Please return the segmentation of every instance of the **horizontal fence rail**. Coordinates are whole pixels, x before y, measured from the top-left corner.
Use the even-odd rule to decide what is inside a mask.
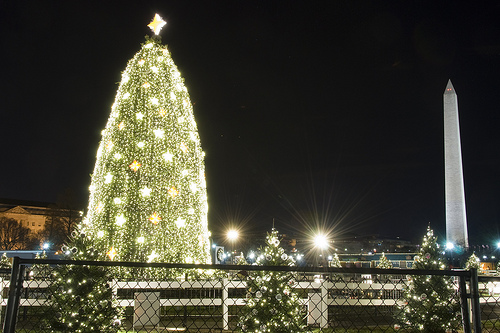
[[[500,307],[497,302],[500,295],[500,278],[480,278],[476,286],[471,285],[477,277],[475,270],[432,270],[357,268],[320,268],[277,266],[213,265],[81,261],[15,258],[11,274],[0,279],[0,302],[5,333],[18,332],[168,332],[175,331],[198,332],[414,332],[409,322],[414,321],[413,313],[430,314],[438,318],[441,314],[424,308],[440,290],[438,286],[441,280],[448,281],[452,291],[452,297],[444,302],[443,311],[451,313],[455,319],[441,332],[500,332]],[[428,286],[427,291],[409,297],[409,293],[419,280],[439,281]],[[272,326],[275,319],[294,311],[294,315],[284,322],[282,327]],[[105,271],[109,279],[100,280],[92,277]],[[118,276],[126,269],[133,270],[134,275]],[[85,284],[93,285],[87,290],[77,290]],[[117,310],[115,317],[109,317],[109,309]],[[57,275],[61,270],[66,276]],[[177,278],[171,278],[172,270]],[[162,274],[170,277],[163,279]],[[76,286],[73,291],[69,286]]]

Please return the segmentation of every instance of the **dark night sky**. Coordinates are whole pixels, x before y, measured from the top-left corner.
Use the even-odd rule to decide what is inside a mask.
[[[0,62],[2,66],[0,85],[1,131],[0,198],[53,202],[67,188],[71,188],[86,208],[88,191],[101,131],[106,123],[122,71],[150,32],[147,26],[156,11],[168,22],[161,34],[182,74],[192,99],[206,160],[210,228],[215,234],[234,224],[249,233],[271,229],[273,217],[279,230],[304,232],[319,226],[332,230],[332,237],[342,238],[351,232],[362,235],[371,233],[419,241],[429,221],[440,235],[444,232],[444,181],[442,95],[450,77],[458,94],[469,231],[472,242],[491,242],[500,236],[500,156],[500,124],[498,94],[500,87],[500,4],[496,1],[469,2],[470,6],[443,1],[225,1],[138,1],[129,6],[126,1],[0,1]]]

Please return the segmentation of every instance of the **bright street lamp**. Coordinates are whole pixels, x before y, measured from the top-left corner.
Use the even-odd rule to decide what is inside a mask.
[[[232,229],[227,232],[227,238],[232,241],[235,241],[239,236],[239,234],[237,230]]]
[[[322,234],[319,234],[314,237],[314,245],[318,248],[323,250],[328,248],[329,247],[328,240],[326,236]]]
[[[234,250],[234,244],[236,240],[237,240],[239,236],[239,232],[237,230],[233,229],[232,229],[227,232],[227,237],[230,241],[231,245],[231,252],[235,251]],[[235,263],[234,260],[235,260],[233,255],[231,262],[232,261],[233,265]]]

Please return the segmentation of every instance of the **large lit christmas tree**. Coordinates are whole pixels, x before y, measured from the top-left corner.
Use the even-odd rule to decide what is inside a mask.
[[[412,275],[408,287],[405,291],[404,297],[407,302],[400,314],[400,321],[402,328],[410,332],[444,332],[458,328],[461,319],[459,298],[452,277],[435,275]],[[423,240],[418,256],[415,256],[413,268],[421,270],[443,270],[446,266],[442,257],[442,252],[433,231],[429,226]]]
[[[97,152],[97,158],[91,182],[88,211],[77,232],[92,240],[94,249],[99,253],[99,259],[148,262],[210,263],[209,231],[207,225],[207,200],[204,164],[204,157],[188,92],[166,46],[162,45],[158,33],[165,23],[157,14],[149,26],[156,35],[146,40],[142,47],[129,62],[124,72]]]
[[[267,271],[258,271],[249,275],[247,282],[247,293],[246,304],[242,309],[242,313],[238,327],[243,332],[267,332],[276,333],[305,332],[305,314],[299,298],[297,294],[293,288],[297,282],[295,274],[291,272]],[[292,257],[287,255],[281,246],[278,237],[278,232],[273,228],[272,233],[267,235],[266,244],[256,262],[257,265],[274,266],[294,266],[295,263]]]

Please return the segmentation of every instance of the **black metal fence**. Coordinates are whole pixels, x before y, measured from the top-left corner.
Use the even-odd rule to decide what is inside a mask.
[[[478,302],[480,306],[480,310],[477,315],[482,324],[482,332],[500,332],[500,277],[496,276],[479,276],[477,281],[478,297]]]
[[[500,332],[500,277],[478,277],[476,270],[426,271],[407,269],[342,268],[309,268],[274,266],[203,265],[114,262],[70,261],[14,258],[10,279],[0,277],[0,300],[4,333],[23,332],[168,332],[176,331],[195,332],[473,332]]]

